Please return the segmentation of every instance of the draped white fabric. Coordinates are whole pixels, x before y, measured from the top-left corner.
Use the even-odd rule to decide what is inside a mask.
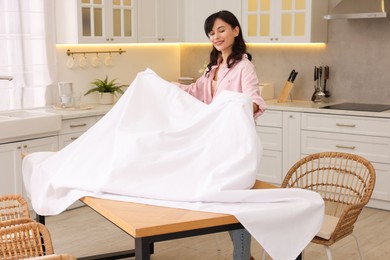
[[[80,197],[90,196],[158,205],[233,214],[263,246],[274,259],[294,259],[322,226],[323,202],[320,196],[313,192],[295,189],[250,190],[254,183],[259,166],[262,148],[256,133],[252,113],[252,104],[250,98],[240,93],[226,91],[220,94],[212,104],[207,105],[194,98],[176,86],[159,78],[154,72],[148,70],[139,74],[126,92],[108,114],[77,140],[59,152],[34,153],[26,157],[23,164],[23,179],[35,211],[42,215],[58,214]]]
[[[1,0],[0,6],[0,76],[13,76],[13,81],[0,81],[0,110],[27,108],[45,106],[49,101],[47,91],[48,87],[58,80],[56,80],[56,59],[55,10],[55,1],[49,0]]]

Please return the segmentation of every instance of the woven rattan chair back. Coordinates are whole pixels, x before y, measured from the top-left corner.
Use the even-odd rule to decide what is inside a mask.
[[[48,255],[40,257],[29,258],[29,260],[76,260],[76,257],[73,256],[68,254],[64,254],[56,255],[58,254],[54,254],[52,255]]]
[[[312,242],[328,246],[353,232],[354,225],[360,213],[364,207],[370,200],[374,187],[376,177],[374,168],[370,162],[360,156],[346,153],[334,152],[324,152],[310,155],[298,161],[288,172],[282,184],[282,188],[299,188],[311,190],[320,194],[324,200],[325,206],[325,214],[339,218],[334,231],[328,240],[316,236]]]
[[[17,194],[12,194],[14,195],[6,195],[0,196],[0,221],[4,221],[9,220],[23,218],[28,218],[30,217],[28,205],[26,201],[22,196]]]
[[[49,232],[45,226],[35,221],[32,221],[27,223],[19,224],[12,225],[8,227],[0,228],[0,253],[1,259],[22,259],[26,258],[42,256],[52,254],[54,253],[51,238]]]

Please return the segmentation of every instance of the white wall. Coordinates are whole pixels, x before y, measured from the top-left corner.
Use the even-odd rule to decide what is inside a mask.
[[[118,78],[117,83],[129,85],[137,75],[137,73],[149,68],[153,70],[163,78],[169,81],[177,80],[180,74],[180,47],[176,44],[170,44],[160,45],[147,44],[143,45],[57,45],[58,81],[69,81],[73,83],[75,93],[80,93],[84,94],[87,90],[91,88],[90,82],[96,79],[104,79],[106,75],[111,79]],[[69,58],[65,52],[69,49],[72,51],[100,51],[119,50],[119,48],[127,52],[120,54],[116,53],[112,53],[113,64],[110,66],[104,66],[104,59],[109,54],[99,54],[102,64],[97,67],[92,67],[90,62],[87,68],[81,68],[77,65],[79,58],[84,54],[75,54],[76,66],[70,69],[66,65]],[[83,97],[82,103],[96,103],[99,96],[95,93]],[[89,63],[95,54],[86,54]]]

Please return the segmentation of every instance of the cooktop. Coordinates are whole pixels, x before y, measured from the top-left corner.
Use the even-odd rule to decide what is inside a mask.
[[[390,110],[390,105],[382,104],[374,104],[356,103],[342,103],[338,104],[331,105],[325,106],[320,108],[328,109],[345,110],[361,111],[380,112],[388,110]]]

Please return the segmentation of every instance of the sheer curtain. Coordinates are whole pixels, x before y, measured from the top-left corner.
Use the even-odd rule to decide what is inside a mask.
[[[0,0],[0,76],[13,76],[13,81],[4,80],[0,80],[0,110],[40,107],[52,103],[51,90],[52,85],[57,81],[55,39],[55,1],[51,0]]]

